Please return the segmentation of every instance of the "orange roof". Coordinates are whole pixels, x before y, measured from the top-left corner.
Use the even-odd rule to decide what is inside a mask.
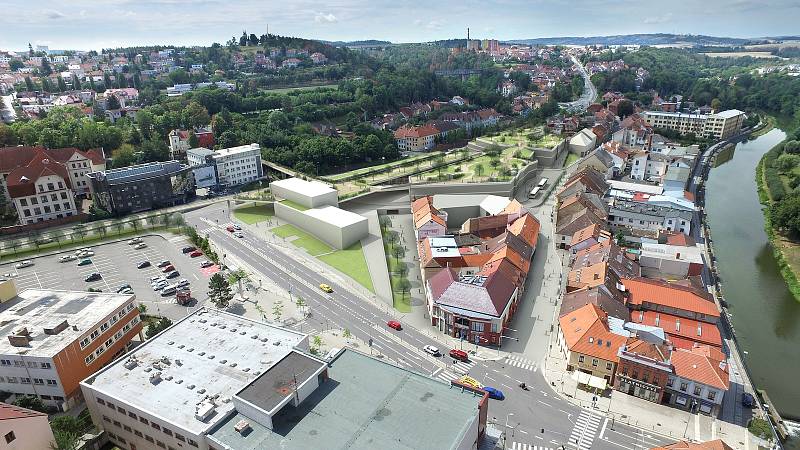
[[[413,213],[425,206],[432,207],[433,198],[430,196],[425,196],[417,199],[412,202],[411,207]]]
[[[396,139],[409,138],[417,138],[437,135],[439,132],[432,124],[426,124],[421,126],[412,126],[404,125],[394,132],[394,136]]]
[[[673,351],[671,361],[677,376],[720,389],[727,390],[730,384],[728,369],[725,356],[719,349],[705,345],[698,344],[690,350],[682,349],[677,349]]]
[[[535,247],[538,240],[538,236],[540,229],[540,222],[531,214],[525,214],[517,219],[508,226],[509,232],[521,238],[531,247]]]
[[[570,271],[568,275],[568,286],[576,289],[591,288],[604,284],[606,280],[608,263],[603,262],[586,267],[583,267]]]
[[[521,214],[524,209],[523,205],[518,201],[516,199],[512,199],[510,203],[505,207],[501,213],[510,214],[515,214],[513,213]]]
[[[631,313],[631,321],[633,322],[662,328],[676,347],[691,349],[695,343],[699,343],[721,348],[722,344],[721,334],[717,325],[685,318],[678,317],[667,313],[652,311],[635,311]]]
[[[592,237],[597,238],[602,230],[599,224],[592,224],[588,226],[575,232],[572,236],[571,245],[577,244]]]
[[[570,351],[594,357],[613,362],[618,362],[617,352],[621,346],[625,345],[627,337],[613,333],[608,329],[608,318],[605,312],[593,303],[590,303],[558,319],[565,340]]]
[[[530,267],[530,261],[526,260],[522,256],[507,245],[505,245],[499,250],[494,252],[487,263],[490,263],[501,259],[506,258],[519,269],[525,273],[527,273]]]
[[[716,440],[698,443],[694,443],[687,441],[681,441],[661,447],[655,447],[650,450],[734,450],[721,439]]]
[[[720,313],[715,303],[705,294],[693,289],[668,283],[663,281],[640,278],[622,280],[628,295],[628,304],[639,306],[646,302],[678,309],[702,314],[713,317],[719,317]]]
[[[25,418],[41,416],[47,416],[47,414],[16,406],[4,403],[0,403],[0,420],[4,420]]]

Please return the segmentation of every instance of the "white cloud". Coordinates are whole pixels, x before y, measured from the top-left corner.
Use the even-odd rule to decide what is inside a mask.
[[[327,14],[323,13],[316,13],[314,19],[315,23],[334,23],[338,21],[338,20],[334,14],[330,13]]]
[[[416,19],[413,21],[413,25],[418,26],[422,25],[422,20],[420,19]]]
[[[442,28],[444,24],[442,21],[436,20],[431,20],[426,24],[426,28],[430,30],[438,30]]]
[[[656,16],[646,17],[643,21],[644,24],[661,24],[666,23],[671,21],[672,17],[672,13],[667,13],[660,16]]]
[[[47,18],[52,19],[54,20],[59,19],[66,17],[64,14],[56,10],[52,9],[48,9],[43,11],[43,13]]]

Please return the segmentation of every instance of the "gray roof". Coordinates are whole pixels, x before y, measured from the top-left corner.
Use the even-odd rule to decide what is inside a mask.
[[[236,395],[246,401],[268,412],[273,410],[277,406],[288,396],[293,394],[295,386],[299,386],[319,369],[324,363],[297,352],[291,352],[239,392]]]
[[[686,182],[690,177],[691,172],[689,168],[681,167],[669,166],[664,177],[664,181],[675,181]]]
[[[601,145],[593,151],[587,155],[586,159],[590,158],[591,156],[595,156],[608,168],[612,167],[614,164],[613,158],[611,156]]]
[[[129,183],[176,173],[188,167],[175,160],[163,162],[154,162],[116,169],[98,172],[89,173],[88,177],[101,179],[105,177],[110,185]]]
[[[482,397],[422,375],[372,358],[350,350],[344,350],[330,365],[328,372],[329,378],[297,408],[287,406],[273,418],[274,432],[238,411],[212,429],[208,436],[216,445],[239,450],[274,449],[339,449],[368,450],[455,449],[474,425]],[[242,435],[233,429],[241,419],[247,421],[252,429]]]
[[[686,220],[693,220],[693,211],[680,210],[675,208],[671,208],[630,201],[617,201],[611,206],[610,215],[619,216],[639,215],[646,216],[663,218],[668,217],[677,217]]]

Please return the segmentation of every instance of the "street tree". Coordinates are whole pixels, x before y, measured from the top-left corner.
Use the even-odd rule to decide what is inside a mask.
[[[227,308],[233,298],[233,294],[227,280],[218,272],[212,276],[209,282],[209,290],[208,294],[210,300],[217,308],[222,309]]]
[[[82,243],[87,233],[83,225],[79,225],[74,227],[73,226],[72,232],[73,230],[73,236],[78,236]]]
[[[482,163],[478,163],[474,168],[474,172],[476,176],[480,178],[483,174],[485,169]]]
[[[345,328],[342,335],[345,339],[349,339],[352,335],[349,329]]]
[[[172,325],[172,321],[165,317],[163,317],[158,320],[149,324],[145,332],[146,339],[149,339],[156,335],[167,328]]]
[[[310,349],[312,353],[318,353],[320,349],[323,344],[323,340],[322,339],[319,335],[314,335],[312,338],[312,345]]]
[[[403,296],[405,298],[405,294],[410,292],[411,286],[409,280],[405,278],[401,278],[398,282],[398,286],[397,286]]]
[[[124,222],[120,219],[116,219],[112,222],[111,226],[117,230],[118,235],[120,235],[125,226]]]
[[[392,254],[396,259],[398,261],[403,257],[405,256],[405,248],[402,246],[394,246],[392,250]]]
[[[405,277],[408,273],[409,269],[406,263],[401,263],[397,265],[397,272],[400,277]]]
[[[273,304],[272,312],[275,322],[280,321],[283,311],[283,304],[281,300],[277,301]]]

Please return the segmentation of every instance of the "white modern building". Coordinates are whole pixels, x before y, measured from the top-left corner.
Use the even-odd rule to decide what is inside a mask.
[[[203,147],[186,150],[186,154],[189,166],[214,166],[218,185],[223,186],[237,186],[261,179],[263,175],[263,170],[261,164],[261,157],[260,146],[255,143],[246,145],[213,151]]]
[[[647,111],[643,113],[646,121],[651,127],[678,131],[681,135],[692,133],[700,137],[708,137],[716,139],[726,139],[738,133],[746,116],[744,112],[734,109],[711,114],[673,112]]]
[[[115,446],[130,449],[210,449],[205,436],[240,408],[247,408],[247,398],[242,401],[241,393],[297,349],[308,350],[308,335],[216,310],[212,311],[203,308],[188,316],[140,346],[127,357],[116,362],[81,382],[81,388],[95,425],[106,433]],[[293,387],[288,387],[283,396],[278,389],[269,391],[270,398],[278,396],[292,398]]]
[[[358,242],[369,234],[367,218],[357,214],[338,208],[338,192],[321,182],[304,180],[297,178],[290,178],[270,183],[271,192],[276,200],[274,206],[276,215],[281,219],[301,228],[337,249],[345,249]]]

